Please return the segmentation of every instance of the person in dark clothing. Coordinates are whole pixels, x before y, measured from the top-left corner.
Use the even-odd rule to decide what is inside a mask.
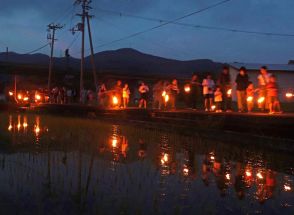
[[[168,87],[169,90],[168,90],[170,93],[170,101],[171,107],[174,111],[176,108],[177,97],[180,91],[178,87],[178,82],[175,78],[170,85]]]
[[[236,88],[237,92],[237,96],[238,110],[240,112],[244,112],[246,109],[246,90],[248,86],[249,82],[249,78],[247,74],[246,69],[245,67],[241,67],[239,70],[239,74],[237,76],[235,81],[237,86]]]
[[[222,109],[225,111],[229,112],[232,111],[232,90],[231,77],[229,72],[229,68],[226,66],[224,66],[221,74],[218,81],[218,84],[221,88],[222,93],[223,97]]]
[[[201,84],[198,79],[198,77],[195,73],[192,77],[191,81],[190,82],[190,98],[189,96],[190,105],[192,109],[196,109],[197,107],[198,101],[199,103],[200,93],[200,88]]]

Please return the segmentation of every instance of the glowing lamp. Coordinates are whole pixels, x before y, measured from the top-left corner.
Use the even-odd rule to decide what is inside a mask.
[[[161,161],[162,164],[166,163],[167,161],[168,163],[168,154],[165,153],[162,158]]]
[[[247,177],[251,177],[252,175],[253,174],[249,171],[246,171],[245,173]]]
[[[253,97],[252,96],[248,96],[247,98],[247,102],[252,102],[253,101]]]
[[[288,185],[284,185],[284,190],[287,191],[291,191],[291,187]]]
[[[225,176],[227,180],[230,180],[230,174],[227,173]]]
[[[37,136],[40,132],[40,127],[38,126],[36,126],[34,130]]]
[[[227,91],[227,95],[230,96],[231,96],[232,92],[232,89],[228,89]]]
[[[187,84],[184,88],[184,91],[187,93],[189,93],[191,90],[190,86],[188,85]]]
[[[189,169],[185,167],[184,169],[183,167],[183,173],[184,175],[188,175],[189,173]]]
[[[214,105],[213,106],[212,104],[211,109],[213,112],[216,108],[216,106]]]
[[[167,95],[166,91],[163,91],[162,93],[162,97],[165,97]]]
[[[264,102],[265,101],[265,97],[260,97],[258,100],[259,105],[260,104]]]
[[[285,94],[286,98],[290,98],[294,97],[294,94],[289,92],[288,92]]]
[[[36,100],[39,101],[41,100],[41,96],[38,94],[36,94],[35,97]]]
[[[116,138],[112,139],[112,146],[113,148],[117,147],[117,144],[118,142]]]
[[[258,172],[256,176],[259,178],[257,179],[263,179],[263,177],[261,173],[259,171],[259,174]]]
[[[112,99],[113,105],[118,105],[118,98],[115,96],[114,95]]]
[[[169,95],[166,94],[164,97],[166,104],[169,100]]]

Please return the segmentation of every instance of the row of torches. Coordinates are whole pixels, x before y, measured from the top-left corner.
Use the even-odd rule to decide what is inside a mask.
[[[23,93],[18,93],[16,98],[17,98],[18,101],[22,101],[26,102],[29,101],[29,97],[26,95],[21,94]],[[170,97],[169,96],[165,90],[162,92],[162,96],[165,103],[166,106],[168,102]],[[113,96],[112,98],[112,102],[114,106],[118,105],[119,101],[117,96]],[[35,102],[40,102],[42,99],[41,95],[37,93],[35,95]],[[191,90],[190,85],[185,85],[184,88],[185,93],[189,94]],[[290,99],[294,97],[294,93],[290,92],[287,92],[285,95],[286,98]],[[265,97],[261,97],[256,101],[260,104],[261,104],[265,101]],[[254,99],[252,96],[248,96],[247,98],[247,102],[253,102],[253,98]],[[232,93],[232,89],[229,89],[227,92],[228,97],[231,97]],[[9,96],[14,96],[14,93],[11,91],[9,91]],[[212,109],[215,109],[215,107],[213,104]]]
[[[18,93],[16,97],[17,101],[21,102],[20,101],[28,102],[29,100],[29,96],[26,94]],[[40,102],[42,99],[41,95],[37,93],[35,95],[35,102]],[[9,91],[8,95],[9,94],[10,97],[11,95],[11,97],[14,96],[14,92],[10,91]]]
[[[290,92],[286,92],[288,93],[285,93],[285,97],[289,99],[290,99],[294,97],[294,93]],[[190,85],[185,85],[184,89],[185,93],[189,94],[191,90]],[[265,97],[262,96],[257,99],[258,104],[261,104],[265,102]],[[252,103],[254,99],[254,97],[252,96],[248,96],[247,98],[247,102],[250,103]],[[228,89],[227,92],[227,96],[230,97],[232,96],[232,89]],[[213,110],[217,107],[214,105],[211,106],[212,110]],[[164,91],[162,95],[162,96],[166,96],[166,92]],[[166,103],[168,100],[168,94],[167,97],[167,99]]]

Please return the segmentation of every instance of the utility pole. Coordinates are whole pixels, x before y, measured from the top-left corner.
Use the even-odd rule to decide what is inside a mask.
[[[48,82],[48,93],[50,92],[51,88],[51,82],[52,72],[53,62],[54,44],[55,40],[56,42],[55,35],[56,30],[64,28],[63,27],[63,26],[59,24],[56,24],[52,23],[48,25],[48,32],[47,39],[50,40],[51,40],[50,43],[51,50],[49,63],[49,67]]]
[[[6,62],[8,62],[9,54],[9,50],[7,46],[6,48]]]
[[[73,28],[71,30],[73,34],[77,31],[81,31],[82,33],[81,55],[81,59],[80,78],[80,95],[82,94],[81,93],[84,89],[84,74],[85,68],[84,61],[85,55],[84,51],[85,47],[85,22],[87,21],[88,32],[89,36],[91,51],[91,61],[93,73],[94,83],[94,85],[97,91],[97,80],[95,64],[94,59],[94,52],[92,39],[89,19],[93,17],[94,16],[89,15],[88,11],[91,9],[90,5],[92,1],[93,0],[76,0],[75,3],[77,5],[81,5],[82,9],[82,13],[76,15],[81,17],[81,23],[79,23]],[[81,95],[80,97],[80,102],[81,100]]]
[[[91,53],[91,59],[92,69],[94,81],[95,88],[97,91],[97,80],[96,69],[94,57],[94,50],[93,45],[91,32],[90,21],[89,21],[92,16],[89,16],[88,12],[87,15],[87,22],[88,30],[89,38]]]
[[[17,79],[15,71],[14,73],[14,90],[13,97],[14,95],[14,100],[17,101]],[[10,48],[6,47],[6,63],[10,62],[9,61],[9,49]]]

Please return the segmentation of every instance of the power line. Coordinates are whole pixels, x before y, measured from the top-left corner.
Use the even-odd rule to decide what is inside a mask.
[[[72,5],[66,9],[66,11],[53,21],[54,23],[58,22],[62,22],[60,20],[64,19],[69,15],[70,15],[72,11],[75,7],[76,6]]]
[[[190,27],[200,29],[215,30],[231,32],[239,33],[254,34],[266,36],[271,36],[290,37],[294,37],[294,34],[280,33],[271,32],[255,31],[247,30],[243,30],[232,28],[219,27],[215,26],[197,25],[187,23],[179,22],[173,22],[172,24],[188,27]],[[147,17],[129,14],[111,10],[109,10],[98,8],[98,10],[106,13],[110,13],[121,17],[123,16],[133,18],[149,21],[158,22],[162,23],[163,22],[168,22],[168,21],[164,19],[160,19]]]
[[[36,52],[48,46],[50,43],[46,43],[46,44],[38,48],[33,50],[26,53],[24,54],[31,54]]]
[[[67,49],[71,48],[74,43],[76,42],[79,37],[80,34],[79,33],[77,34],[76,35],[72,41],[67,48]]]
[[[138,36],[138,38],[145,41],[154,46],[158,47],[162,47],[166,49],[170,49],[172,51],[177,51],[175,52],[179,53],[179,50],[176,49],[172,46],[167,46],[159,42],[160,41],[146,39],[142,34],[139,38]],[[118,30],[118,31],[125,32],[125,28],[124,30],[122,27],[115,24],[108,20],[104,19],[100,17],[98,19],[96,16],[96,19],[102,22],[105,22],[107,25],[112,27]],[[181,50],[180,53],[181,51],[180,55],[181,54],[185,52],[185,56],[187,54],[191,54],[191,51],[190,53],[185,50]]]
[[[190,13],[177,18],[163,23],[153,27],[137,32],[121,38],[105,43],[100,45],[94,48],[98,48],[122,41],[130,38],[135,37],[142,34],[149,32],[162,27],[176,22],[183,19],[191,16],[205,11],[216,7],[226,3],[233,0],[224,0],[213,4],[201,9]]]

